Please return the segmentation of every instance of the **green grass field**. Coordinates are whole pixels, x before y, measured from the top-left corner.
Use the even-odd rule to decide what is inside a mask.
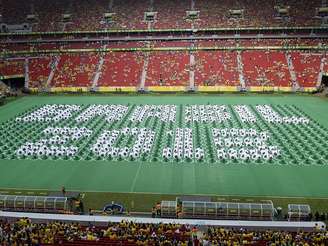
[[[318,143],[314,143],[313,149],[318,149],[323,157],[318,157],[321,162],[318,166],[315,160],[303,165],[308,157],[306,153],[301,159],[297,159],[297,163],[291,163],[295,159],[288,157],[282,157],[285,162],[275,161],[260,164],[251,162],[246,164],[229,162],[225,164],[215,161],[193,162],[171,162],[167,163],[159,161],[154,162],[151,158],[135,161],[116,161],[89,159],[84,158],[90,154],[87,150],[80,160],[40,160],[31,158],[20,160],[13,155],[9,158],[0,158],[0,190],[7,192],[25,192],[59,190],[63,185],[68,190],[80,191],[86,195],[87,207],[101,207],[105,201],[122,201],[132,210],[146,211],[150,208],[152,203],[161,199],[171,199],[180,194],[199,194],[213,196],[213,199],[224,199],[229,200],[236,199],[242,201],[250,200],[273,199],[276,205],[285,205],[293,197],[297,197],[295,202],[308,202],[320,210],[324,210],[328,203],[324,198],[328,198],[327,182],[328,167],[326,158],[328,149],[323,149],[319,144],[327,142],[326,136],[328,127],[328,100],[312,96],[288,95],[184,95],[132,96],[27,96],[11,102],[0,108],[0,122],[5,123],[13,119],[19,114],[27,111],[34,107],[46,104],[141,104],[174,104],[178,105],[197,104],[223,104],[227,105],[242,104],[252,105],[261,104],[270,104],[279,108],[280,105],[294,105],[308,116],[316,125],[320,131],[313,140],[319,139]],[[1,131],[2,145],[5,136],[10,135],[10,131]],[[15,128],[18,138],[21,125],[17,124]],[[289,142],[291,148],[297,144],[298,138],[294,142]],[[291,130],[292,134],[303,133]],[[281,149],[286,152],[286,145]]]

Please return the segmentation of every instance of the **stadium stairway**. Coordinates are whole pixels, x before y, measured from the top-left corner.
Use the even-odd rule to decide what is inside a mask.
[[[290,74],[292,82],[293,90],[295,91],[299,90],[300,87],[297,80],[296,75],[294,68],[293,62],[291,56],[291,54],[287,52],[285,53],[288,66],[288,67]]]
[[[101,54],[97,68],[96,73],[93,79],[91,88],[94,90],[96,90],[97,86],[98,86],[98,82],[101,75],[102,68],[104,63],[104,58]]]
[[[190,55],[190,63],[189,80],[189,90],[191,90],[191,91],[195,90],[195,69],[194,71],[195,65],[195,58],[194,53],[191,52]]]
[[[25,76],[23,77],[25,78],[24,83],[24,88],[29,88],[29,62],[28,58],[25,58],[24,67],[24,72]]]
[[[92,83],[91,87],[93,90],[97,90],[98,88],[98,82],[100,77],[101,77],[103,69],[103,67],[105,60],[104,56],[105,56],[104,54],[100,54],[99,57],[99,62],[97,66],[96,72],[92,81]],[[107,45],[106,44],[101,47],[104,49],[108,48],[107,47]]]
[[[241,87],[243,90],[246,89],[246,86],[243,73],[243,64],[241,55],[241,51],[237,51],[237,62],[239,75],[239,79],[241,86]]]
[[[146,53],[144,57],[144,63],[143,65],[142,72],[140,80],[139,90],[145,90],[145,83],[147,75],[149,60],[149,53]],[[149,41],[147,45],[149,48],[150,44]]]
[[[50,89],[50,86],[54,77],[55,73],[56,70],[60,61],[60,56],[55,56],[53,60],[51,66],[51,70],[45,86],[48,89]]]
[[[318,76],[317,83],[316,87],[319,88],[321,84],[323,74],[325,65],[327,61],[327,58],[326,57],[322,57],[320,64],[320,70]]]

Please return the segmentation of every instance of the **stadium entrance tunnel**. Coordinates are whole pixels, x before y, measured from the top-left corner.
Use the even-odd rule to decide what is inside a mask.
[[[328,86],[328,74],[326,74],[322,76],[322,85],[327,88]]]
[[[17,77],[15,78],[3,79],[2,82],[12,89],[20,90],[24,88],[25,82],[25,78],[23,77]]]

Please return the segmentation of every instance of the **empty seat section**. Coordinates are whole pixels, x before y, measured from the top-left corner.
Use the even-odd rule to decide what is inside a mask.
[[[143,54],[139,52],[113,52],[105,55],[101,75],[98,82],[98,86],[138,86],[140,82],[141,75],[143,67],[144,59]]]
[[[291,55],[294,68],[296,75],[297,80],[300,86],[303,87],[315,87],[317,83],[318,77],[318,75],[320,71],[320,66],[322,55],[318,53],[292,52],[291,51]]]
[[[188,52],[180,51],[163,51],[159,52],[154,52],[150,53],[147,72],[146,82],[145,86],[186,86],[189,82],[189,66],[190,56]]]
[[[234,51],[200,51],[195,53],[195,85],[200,86],[204,85],[207,86],[239,86],[239,76],[237,66],[237,53]]]
[[[93,55],[82,54],[78,55],[62,55],[58,65],[55,72],[54,77],[51,84],[52,87],[87,87],[91,86],[91,83],[96,71],[99,60],[98,55]]]
[[[287,62],[286,57],[284,52],[276,51],[258,51],[255,50],[251,51],[242,51],[243,73],[246,86],[270,86],[291,87],[291,80]]]
[[[38,58],[33,58],[29,59],[29,87],[33,88],[44,87],[50,74],[52,61],[50,57],[42,57]]]

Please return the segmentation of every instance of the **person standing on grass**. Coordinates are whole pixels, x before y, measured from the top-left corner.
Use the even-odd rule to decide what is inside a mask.
[[[156,207],[156,213],[157,217],[160,217],[161,215],[161,203],[159,202],[157,202]]]
[[[61,190],[62,192],[62,194],[65,198],[66,194],[66,190],[64,186],[62,186]]]
[[[151,211],[152,215],[152,218],[155,218],[156,216],[156,211],[155,207],[152,207],[152,213]]]

